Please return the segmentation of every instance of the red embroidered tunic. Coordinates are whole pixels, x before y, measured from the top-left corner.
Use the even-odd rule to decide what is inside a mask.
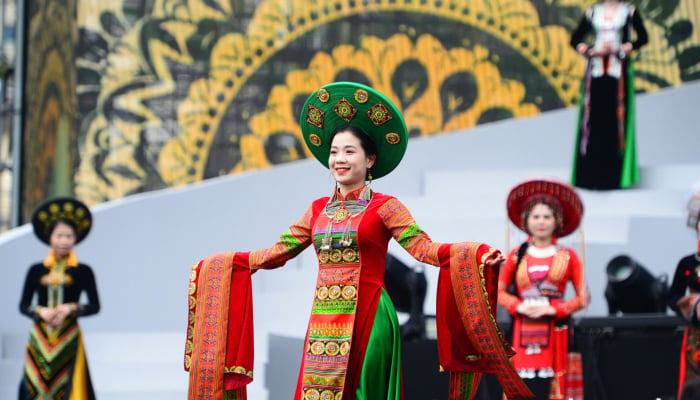
[[[324,215],[329,198],[315,200],[299,221],[290,227],[272,248],[250,252],[250,266],[252,270],[277,268],[313,243],[319,258],[319,273],[302,365],[295,400],[311,391],[311,398],[328,390],[334,397],[343,392],[343,399],[354,399],[378,306],[383,295],[385,262],[389,240],[393,237],[420,262],[438,266],[441,244],[432,242],[428,235],[419,228],[406,208],[396,198],[375,192],[365,210],[354,213],[338,223],[334,222],[331,215]],[[323,240],[330,226],[332,233],[331,249],[322,250]],[[340,241],[349,222],[351,246],[343,246]],[[394,385],[387,394],[388,398],[401,398],[400,385]],[[347,196],[343,201],[358,200],[361,188]],[[393,332],[385,332],[392,341],[400,340]],[[347,359],[338,362],[334,357],[343,356],[349,350]],[[392,361],[391,348],[388,348],[387,360]],[[347,256],[350,251],[356,251],[355,257]],[[398,364],[391,369],[400,370]],[[398,327],[398,320],[391,324]],[[340,296],[334,293],[340,288]],[[336,354],[335,343],[339,347]],[[441,253],[449,254],[446,249]]]
[[[586,306],[586,295],[583,268],[576,254],[572,249],[555,244],[541,248],[530,244],[516,271],[517,254],[518,248],[512,250],[501,269],[498,285],[498,304],[503,307],[514,317],[513,336],[513,343],[516,353],[512,360],[515,367],[523,378],[553,378],[552,399],[564,398],[565,382],[564,376],[568,350],[568,329],[557,322]],[[534,320],[517,313],[516,308],[524,302],[529,302],[549,304],[557,311],[555,317]],[[576,297],[566,300],[564,296],[568,282],[572,283],[576,292]],[[515,278],[517,296],[511,294],[507,291]]]
[[[195,393],[219,394],[211,398],[220,398],[220,387],[211,385],[210,369],[197,367],[219,358],[223,349],[212,345],[225,338],[226,344],[225,359],[217,363],[222,371],[225,391],[237,390],[236,399],[246,397],[240,388],[252,378],[250,349],[252,340],[246,318],[251,318],[247,299],[239,294],[233,295],[234,286],[242,293],[248,293],[249,284],[234,277],[241,268],[253,270],[279,268],[310,245],[314,245],[319,262],[319,271],[299,378],[294,399],[368,400],[373,399],[402,400],[400,335],[396,312],[384,287],[385,260],[389,241],[392,237],[420,262],[442,267],[438,292],[438,302],[445,310],[438,310],[438,342],[441,365],[451,373],[451,399],[469,399],[474,395],[482,372],[495,372],[506,391],[514,397],[522,397],[529,392],[509,362],[510,346],[504,341],[495,321],[495,302],[497,271],[486,270],[483,262],[497,250],[475,242],[449,244],[436,243],[418,226],[405,206],[394,197],[373,192],[369,201],[365,200],[362,188],[330,203],[328,197],[315,200],[301,218],[288,229],[271,248],[249,252],[239,252],[204,260],[193,267],[185,367],[190,373],[190,398]],[[215,325],[208,323],[226,311],[218,306],[214,315],[200,308],[220,298],[223,305],[228,302],[230,318]],[[231,278],[221,275],[230,261],[234,272]],[[213,328],[228,325],[228,334]],[[218,297],[226,292],[231,286],[231,296]]]

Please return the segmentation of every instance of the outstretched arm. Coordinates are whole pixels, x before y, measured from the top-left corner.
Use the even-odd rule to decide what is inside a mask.
[[[271,269],[281,267],[290,259],[296,256],[311,244],[311,220],[313,212],[313,205],[306,210],[303,216],[286,231],[281,235],[279,241],[269,248],[261,250],[251,251],[249,257],[249,266],[252,271],[260,269]]]
[[[378,213],[396,241],[416,259],[420,262],[440,267],[449,265],[449,250],[452,244],[434,242],[417,224],[407,208],[397,198],[391,198],[379,208]],[[504,260],[501,252],[483,244],[479,249],[479,257],[483,257],[483,261],[486,267],[499,267]]]
[[[440,266],[440,261],[439,254],[441,244],[433,241],[417,224],[407,208],[397,198],[391,198],[379,208],[378,213],[389,231],[396,241],[416,259],[420,262],[436,266]]]

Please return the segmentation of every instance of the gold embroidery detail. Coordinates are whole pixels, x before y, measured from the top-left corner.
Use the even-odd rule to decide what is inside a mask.
[[[321,146],[322,142],[322,140],[320,136],[314,133],[311,133],[309,136],[309,142],[313,145],[318,147]]]
[[[366,90],[362,89],[357,89],[355,92],[354,97],[357,102],[363,104],[367,102],[369,98],[368,92]]]
[[[379,126],[385,123],[393,118],[393,117],[387,108],[382,102],[379,102],[367,110],[367,114],[375,126]]]
[[[306,392],[305,396],[305,400],[319,400],[320,396],[319,392],[315,389],[310,389]]]
[[[400,135],[398,133],[394,132],[390,132],[385,135],[385,138],[386,142],[392,145],[396,145],[396,144],[400,143],[401,139]]]
[[[320,129],[323,128],[325,113],[324,111],[310,104],[309,104],[307,109],[308,109],[306,121]]]
[[[336,103],[333,109],[336,114],[342,119],[348,123],[350,123],[356,114],[357,110],[354,106],[343,97]]]
[[[342,257],[345,262],[354,262],[357,258],[357,253],[355,249],[351,248],[345,248],[342,253]]]
[[[325,351],[325,347],[323,343],[319,341],[315,342],[311,345],[311,353],[315,355],[320,355],[324,353]]]
[[[354,286],[350,285],[343,287],[342,294],[343,298],[347,300],[351,300],[354,299],[356,294],[357,290]]]
[[[340,350],[340,347],[337,342],[329,341],[326,345],[326,354],[331,355],[329,356],[334,356],[338,354]]]
[[[329,295],[330,299],[334,300],[339,298],[341,294],[341,290],[339,286],[335,285],[329,288]]]
[[[350,214],[348,209],[344,207],[339,207],[336,211],[333,216],[333,220],[335,223],[339,223],[346,219]]]
[[[326,89],[322,88],[323,89],[319,89],[317,93],[317,97],[320,101],[325,103],[329,101],[330,95],[328,91]]]
[[[327,250],[321,250],[319,253],[319,261],[322,263],[327,263],[329,260],[330,256],[330,252]]]
[[[330,256],[330,261],[337,263],[341,261],[342,257],[342,253],[340,249],[335,249],[331,251]]]

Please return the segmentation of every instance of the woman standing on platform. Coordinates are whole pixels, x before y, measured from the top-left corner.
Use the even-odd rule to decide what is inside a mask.
[[[647,34],[641,17],[633,5],[617,0],[604,0],[587,9],[571,39],[571,45],[587,59],[581,98],[575,148],[572,182],[574,186],[588,189],[603,190],[626,188],[638,182],[639,176],[635,150],[634,99],[634,73],[631,52],[647,43]],[[593,36],[592,43],[586,41],[588,34]]]
[[[565,236],[575,231],[579,225],[583,214],[583,205],[574,188],[565,183],[545,178],[526,181],[514,187],[506,198],[508,215],[513,224],[529,235],[527,241],[510,252],[500,272],[498,287],[498,303],[513,316],[513,344],[517,353],[511,361],[538,400],[580,398],[582,389],[580,377],[576,387],[567,387],[567,360],[569,349],[569,318],[571,314],[585,307],[587,303],[583,266],[574,250],[557,243],[557,238]],[[564,296],[568,282],[573,284],[577,296],[565,301]],[[515,287],[515,295],[508,292],[512,283]]]
[[[184,367],[190,371],[189,398],[243,399],[247,396],[245,385],[252,380],[252,325],[250,285],[250,273],[280,267],[308,247],[313,245],[319,267],[294,399],[365,400],[403,400],[401,369],[401,341],[397,315],[383,283],[388,242],[393,238],[418,261],[440,267],[437,304],[438,349],[441,367],[450,373],[450,399],[471,399],[475,394],[483,372],[495,373],[502,385],[515,399],[531,394],[510,363],[511,347],[506,343],[495,322],[495,298],[498,266],[504,260],[499,251],[481,243],[467,242],[450,244],[434,242],[417,224],[406,207],[395,197],[375,192],[371,188],[372,179],[387,175],[398,165],[406,150],[407,130],[400,112],[388,98],[370,87],[350,82],[337,82],[323,86],[310,95],[303,107],[300,122],[302,133],[311,152],[330,172],[336,183],[330,196],[314,200],[299,221],[292,225],[271,248],[256,251],[223,253],[209,257],[193,266],[190,284],[190,314]],[[284,207],[284,193],[279,193],[280,207]]]
[[[685,331],[680,354],[679,400],[685,384],[691,383],[697,384],[700,378],[700,191],[691,198],[688,204],[688,215],[687,226],[695,230],[698,236],[698,251],[682,258],[677,265],[668,298],[669,306],[682,318],[688,323]]]
[[[19,390],[19,399],[46,399],[59,400],[95,398],[88,370],[82,338],[76,318],[96,314],[100,307],[93,271],[89,266],[79,262],[73,250],[74,245],[84,240],[91,228],[92,220],[90,211],[84,203],[71,198],[56,198],[45,202],[34,211],[32,222],[35,235],[43,242],[50,246],[48,254],[43,262],[32,265],[27,274],[19,307],[21,313],[34,320],[27,348],[24,373]],[[87,303],[79,303],[82,291],[87,294]],[[37,302],[33,304],[32,298],[37,294]]]

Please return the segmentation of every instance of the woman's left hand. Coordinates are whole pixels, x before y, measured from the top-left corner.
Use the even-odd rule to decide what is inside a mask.
[[[540,305],[531,305],[528,309],[526,314],[529,318],[534,319],[538,319],[543,317],[552,316],[556,315],[556,310],[550,305],[538,306]]]
[[[49,322],[51,326],[57,327],[63,324],[65,320],[73,311],[70,305],[66,304],[62,304],[55,307],[55,312],[53,317]]]
[[[485,260],[485,266],[490,268],[493,267],[497,267],[501,265],[505,260],[505,258],[500,251],[497,251],[493,253]]]

